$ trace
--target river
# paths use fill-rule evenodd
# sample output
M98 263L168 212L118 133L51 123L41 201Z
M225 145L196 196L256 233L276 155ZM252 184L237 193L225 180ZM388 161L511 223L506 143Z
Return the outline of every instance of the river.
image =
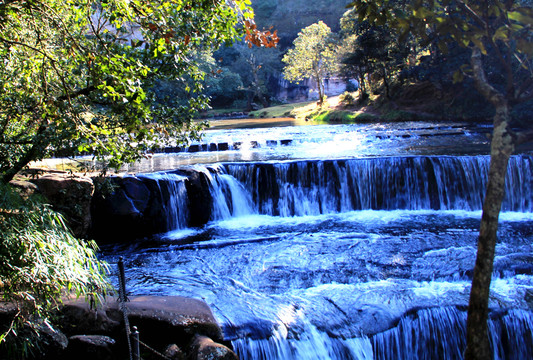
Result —
M202 141L176 153L160 153L128 168L129 172L153 179L176 177L170 170L185 166L207 173L214 202L210 223L200 228L188 227L184 194L176 189L169 210L169 231L146 239L102 246L103 258L114 266L120 255L125 257L129 292L133 294L183 295L205 300L212 308L226 336L241 359L460 359L464 350L466 313L489 156L488 127L465 124L406 123L343 125L315 125L284 120L247 120L215 122ZM497 359L533 359L533 247L533 156L526 149L511 159L507 181L507 192L500 223L491 296L491 338Z

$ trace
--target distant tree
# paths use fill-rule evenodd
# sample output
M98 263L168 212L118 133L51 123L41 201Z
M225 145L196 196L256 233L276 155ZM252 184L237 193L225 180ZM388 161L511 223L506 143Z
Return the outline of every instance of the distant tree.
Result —
M201 94L208 97L210 106L215 106L219 104L228 105L236 98L242 95L242 82L239 75L219 66L213 56L213 51L209 49L205 49L191 54L191 60L197 63L201 72L205 74L201 83L202 89ZM154 104L160 104L173 108L187 105L188 93L187 88L193 86L195 80L186 75L181 78L175 79L161 80L154 84L153 91L155 95Z
M270 97L267 85L270 78L281 71L282 66L280 53L278 49L254 47L252 48L243 43L235 43L232 48L236 55L233 59L224 59L222 62L233 72L239 74L242 81L242 89L246 94L247 109L251 110L251 103L256 99L265 107L269 106Z
M21 0L0 2L0 132L0 180L6 182L31 161L40 159L61 150L63 154L75 155L84 152L89 152L114 167L141 157L149 148L168 141L183 142L197 133L201 126L192 121L194 114L207 105L207 97L200 95L204 74L191 56L195 50L215 47L244 35L248 42L262 46L273 46L277 40L276 34L259 31L253 21L253 13L247 0L209 1L177 0L105 0ZM186 94L180 106L174 107L155 102L154 84L169 80L183 80Z
M390 29L386 24L382 25L372 25L367 21L359 21L359 17L355 11L352 9L346 12L341 19L340 46L341 58L339 72L345 77L358 77L360 86L363 94L367 92L367 83L373 74L378 74L381 76L387 97L390 97L390 78L406 63L406 59L410 53L408 45L399 43L396 35L392 33ZM370 88L372 84L368 84Z
M514 106L533 100L533 10L529 2L515 1L494 1L446 0L430 2L404 0L401 8L397 3L386 0L359 0L351 2L361 19L377 24L386 24L397 31L402 39L412 34L445 52L450 44L456 44L471 50L470 64L464 64L455 73L455 81L460 81L466 76L473 78L476 88L495 109L491 146L491 161L478 241L477 257L473 277L468 314L466 359L489 359L493 357L490 351L487 322L490 287L497 236L498 218L504 194L505 179L509 158L515 149L516 145L533 138L533 133L530 122L519 131L512 128L511 110ZM499 65L498 73L503 77L502 81L494 81L495 77L489 77L486 70L487 58L491 53Z
M301 81L307 78L312 78L316 83L319 94L319 104L322 104L324 99L324 79L336 72L337 62L336 48L332 33L329 27L321 21L303 29L298 35L294 42L294 47L288 50L282 60L286 65L283 71L285 78L290 81Z

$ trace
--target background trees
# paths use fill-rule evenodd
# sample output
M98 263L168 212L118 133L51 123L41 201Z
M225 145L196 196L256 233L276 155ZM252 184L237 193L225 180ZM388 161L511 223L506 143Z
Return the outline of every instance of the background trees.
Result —
M488 184L484 201L477 255L472 284L468 315L466 359L492 359L487 331L488 303L498 224L498 217L504 193L505 176L509 158L518 143L531 139L531 124L523 124L520 132L512 128L511 109L515 106L533 99L533 9L518 1L491 1L445 0L437 2L408 1L404 2L374 1L359 0L352 2L361 20L366 20L374 24L386 24L399 33L402 39L411 33L428 46L434 46L446 54L451 43L471 50L470 63L461 65L454 78L459 81L465 77L471 77L480 93L495 109L491 147L491 161ZM495 59L496 72L489 74L486 70L489 55Z
M358 78L362 93L366 94L368 88L372 86L370 82L371 76L379 75L384 84L386 96L390 98L390 79L401 66L404 65L409 54L409 44L403 43L399 43L397 37L386 24L379 25L375 24L371 24L367 21L359 21L359 15L352 9L344 14L340 21L341 26L341 30L340 34L341 38L340 49L341 57L339 70L343 77L348 78Z
M282 59L286 65L283 72L286 79L290 81L300 81L306 78L313 78L316 83L317 89L319 93L319 104L322 104L324 99L324 78L335 73L336 70L337 58L335 45L330 28L320 20L318 23L310 25L302 30L294 42L294 48L291 48Z
M214 76L219 77L227 72L236 75L241 83L238 89L240 94L235 94L232 98L228 98L226 89L220 93L213 93L213 97L214 105L220 102L220 97L226 98L226 105L230 105L235 99L236 101L233 105L244 104L243 108L248 111L251 110L253 101L257 101L264 107L269 106L272 96L272 88L269 84L272 78L275 78L281 71L281 56L278 48L250 47L245 43L239 42L230 47L224 47L215 52L214 57L222 68L223 72ZM228 82L227 85L232 84Z

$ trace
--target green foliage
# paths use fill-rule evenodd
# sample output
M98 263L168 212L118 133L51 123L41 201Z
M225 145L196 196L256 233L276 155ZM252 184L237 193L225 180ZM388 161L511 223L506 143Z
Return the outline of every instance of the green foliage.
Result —
M360 22L365 21L375 25L386 25L399 34L400 40L406 40L410 35L419 40L420 46L428 47L433 54L439 52L446 54L457 45L482 54L495 60L499 68L494 70L503 75L502 88L492 90L501 91L512 104L531 100L531 78L533 74L532 60L533 56L533 9L521 1L490 1L484 2L474 1L446 0L434 2L410 1L392 1L384 0L376 1L358 0L351 3L357 13ZM458 64L453 77L455 81L462 81L466 78L472 77L481 80L469 63ZM485 79L497 86L492 79Z
M399 71L405 63L410 52L409 49L413 47L412 42L408 43L400 43L396 34L385 24L372 24L367 21L360 21L358 14L353 9L346 12L341 19L341 57L340 74L345 78L358 78L363 93L367 92L367 88L373 85L369 80L377 75L383 80L388 96L389 88L389 83L393 77L397 75Z
M341 111L328 110L324 111L319 111L316 115L312 117L312 119L320 122L331 123L353 123L356 118L356 113L349 111Z
M3 301L12 303L16 308L15 317L10 325L0 333L0 343L6 342L7 346L19 351L32 349L30 345L36 345L39 326L47 323L51 312L60 304L62 295L73 294L97 301L111 288L106 279L107 265L96 258L96 244L92 242L83 242L73 237L67 228L60 214L53 211L35 199L24 200L8 185L0 184L0 292Z
M202 128L191 120L197 112L207 106L207 97L199 95L204 75L193 55L197 50L216 47L245 34L237 25L244 19L251 19L252 12L248 1L242 0L215 2L186 0L112 1L88 0L23 0L0 2L0 121L0 174L5 182L30 161L40 159L57 150L67 151L72 155L89 152L114 167L141 157L144 151L169 141L182 142ZM156 96L154 84L170 80L180 82L185 93L179 106L155 102Z
M296 82L301 81L307 78L312 78L316 81L319 94L319 102L322 103L324 95L323 80L336 72L337 58L335 42L330 29L324 22L320 21L318 23L310 25L302 30L294 42L294 48L290 48L282 60L286 65L283 72L284 76L287 80Z
M354 95L352 93L348 92L345 92L339 96L339 100L342 105L347 106L354 106L356 103L356 99Z
M265 107L269 106L269 102L270 98L267 84L272 74L278 74L282 68L280 51L276 48L251 48L243 43L238 43L233 46L240 56L230 66L231 71L239 75L242 81L242 90L247 93L248 111L251 107L251 101L259 101Z

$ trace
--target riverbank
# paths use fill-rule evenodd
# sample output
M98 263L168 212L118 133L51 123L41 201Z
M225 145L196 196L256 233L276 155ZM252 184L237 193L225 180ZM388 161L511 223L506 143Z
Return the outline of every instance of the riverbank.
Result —
M358 95L355 93L347 93L344 95L336 96L326 99L323 105L318 105L316 101L312 101L274 106L254 111L249 113L249 117L261 118L291 117L300 120L315 121L323 123L342 123L367 122L380 121L380 115L370 106L355 105L351 103L348 105L342 100L347 96L355 99Z
M311 101L277 105L249 112L247 116L251 118L274 118L287 117L324 123L371 123L378 122L383 123L407 121L456 121L474 123L486 123L491 121L493 114L493 109L482 100L476 92L467 92L462 88L455 88L443 89L430 82L422 82L409 85L399 86L391 91L392 95L388 98L382 94L372 94L362 97L360 91L352 92L326 98L323 105L318 105L316 101ZM208 112L207 117L214 118L220 118L226 112L221 109ZM519 120L525 116L521 110L515 117ZM235 109L228 109L227 114L235 113Z

